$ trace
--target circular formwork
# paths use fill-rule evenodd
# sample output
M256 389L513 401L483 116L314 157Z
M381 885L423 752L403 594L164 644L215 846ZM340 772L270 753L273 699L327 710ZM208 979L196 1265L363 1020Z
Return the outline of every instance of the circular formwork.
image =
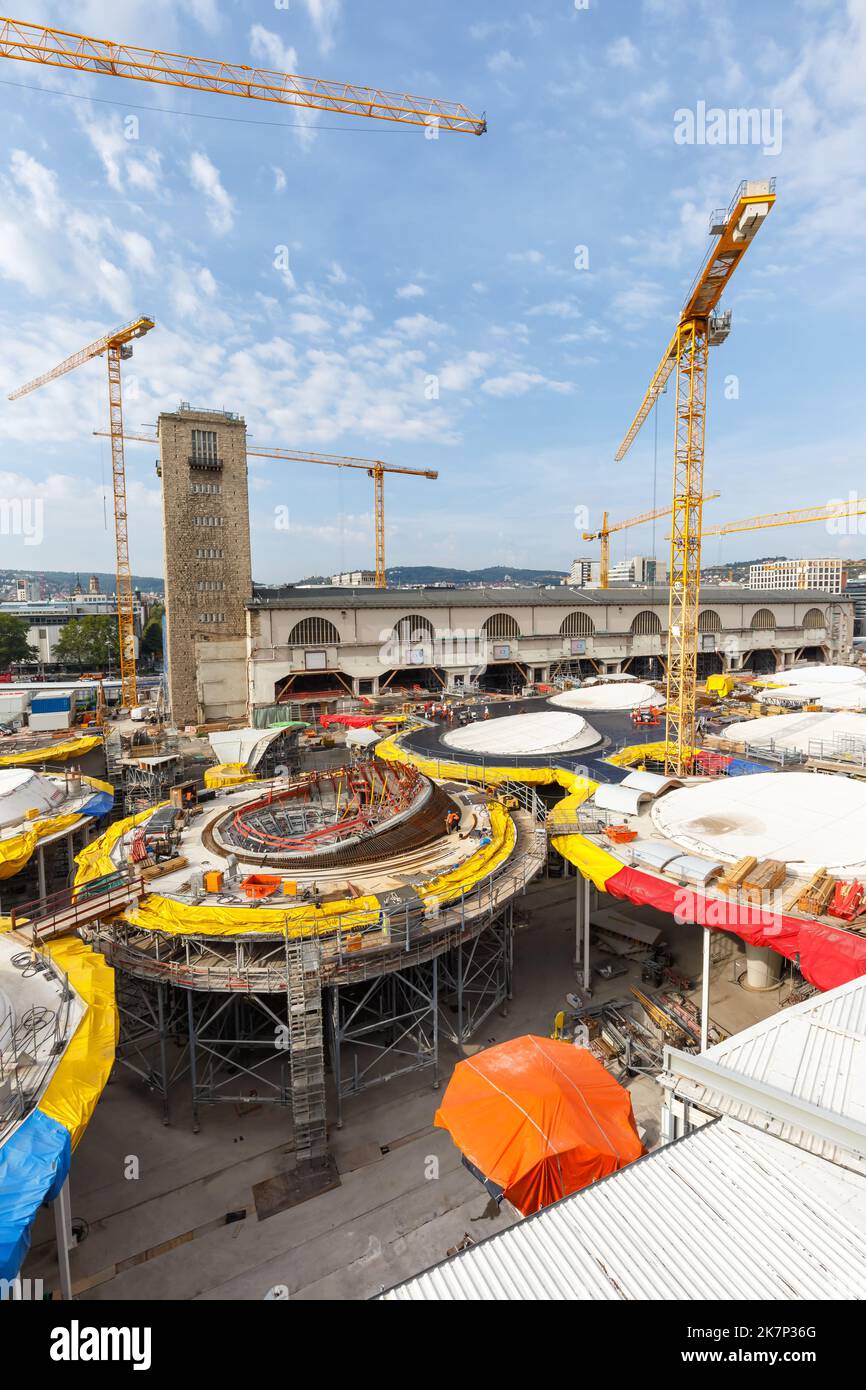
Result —
M342 847L343 860L333 865L316 849L302 865L247 854L217 893L191 892L191 873L202 878L214 865L215 831L255 808L256 816L289 789L275 784L263 794L262 785L222 793L207 823L185 827L174 849L185 861L182 867L155 880L142 904L96 927L97 942L113 965L144 980L165 981L190 990L281 992L287 987L287 943L300 937L318 942L323 980L348 983L399 970L412 961L428 961L477 934L504 912L545 863L546 843L540 829L546 811L539 798L519 788L525 805L510 804L473 786L437 783L404 765L375 764L386 773L400 766L410 804L379 820L377 830ZM277 880L265 901L246 901L241 887L248 873ZM147 821L122 835L111 851L112 868L123 866L136 834L147 834Z
M550 698L549 703L557 708L590 713L594 711L628 711L649 705L662 708L666 699L649 683L634 681L602 682L566 690Z
M464 727L450 730L440 739L444 747L486 756L533 757L587 750L599 746L602 737L583 717L547 710L496 717L488 721L476 721Z
M651 818L658 831L686 851L732 863L747 855L783 861L799 876L809 876L821 868L841 879L862 878L866 871L866 784L853 779L798 772L768 772L740 778L724 778L686 786L659 798L652 807Z
M453 808L446 794L409 765L373 761L312 773L284 787L269 785L267 790L211 818L203 829L203 842L210 851L224 857L232 854L244 862L301 870L362 865L422 847L440 836L446 817Z

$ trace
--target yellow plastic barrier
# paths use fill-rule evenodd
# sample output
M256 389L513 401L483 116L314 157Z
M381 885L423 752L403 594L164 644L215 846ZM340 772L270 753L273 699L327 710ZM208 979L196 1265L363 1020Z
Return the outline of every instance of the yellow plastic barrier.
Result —
M258 777L243 763L235 762L220 764L206 770L204 776L205 786L209 788L224 788L258 781Z
M0 756L0 766L23 766L36 763L48 763L66 760L83 755L102 744L103 740L98 736L88 736L77 740L63 742L13 754Z

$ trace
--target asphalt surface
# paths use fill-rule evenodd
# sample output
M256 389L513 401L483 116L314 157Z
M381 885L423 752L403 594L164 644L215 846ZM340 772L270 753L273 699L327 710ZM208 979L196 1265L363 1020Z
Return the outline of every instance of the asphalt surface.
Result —
M536 767L565 769L601 782L617 783L623 780L630 769L613 767L606 759L619 748L628 745L657 742L664 738L664 726L652 728L633 726L629 712L618 711L604 712L593 711L588 721L602 737L598 747L553 755L490 756L451 748L442 742L442 736L457 727L457 723L440 722L436 726L415 731L402 737L402 745L425 758L482 767ZM491 719L522 713L539 712L557 708L545 697L533 697L504 702L498 701L488 704ZM483 702L473 707L484 709Z

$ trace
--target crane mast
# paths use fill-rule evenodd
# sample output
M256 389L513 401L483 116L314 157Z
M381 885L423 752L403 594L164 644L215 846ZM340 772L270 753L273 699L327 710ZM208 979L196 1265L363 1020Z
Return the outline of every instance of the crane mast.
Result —
M129 551L128 516L125 470L121 372L121 362L132 356L134 340L143 336L155 326L153 318L142 316L130 324L103 336L11 393L7 399L16 400L38 389L95 357L105 355L107 361L114 517L115 521L116 594L122 705L130 708L138 703L134 621L134 599Z
M740 183L728 208L712 214L709 234L715 239L691 286L672 337L631 424L614 458L624 458L674 370L676 374L672 523L670 557L666 687L666 771L680 775L689 771L694 754L701 549L708 348L724 341L730 329L731 314L716 309L729 280L775 202L775 180Z

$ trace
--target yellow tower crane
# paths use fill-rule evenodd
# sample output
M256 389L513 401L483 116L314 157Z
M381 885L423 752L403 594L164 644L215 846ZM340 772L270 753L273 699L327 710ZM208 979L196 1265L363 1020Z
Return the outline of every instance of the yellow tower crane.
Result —
M822 521L826 523L866 514L866 499L855 498L845 501L833 502L772 513L758 515L741 520L722 523L704 529L703 536L708 537ZM797 560L797 588L806 589L810 562L807 558ZM786 561L778 564L770 564L768 568L785 569Z
M602 527L594 532L582 532L582 539L586 541L600 540L599 587L606 590L609 586L610 558L610 535L619 531L633 527L671 514L671 506L666 506L617 523L608 524L608 511L602 513ZM719 493L711 493L704 497L704 502L718 498Z
M482 135L486 129L486 120L461 104L356 85L288 74L231 62L196 57L123 44L8 18L0 18L0 56L44 65L154 83L160 85L222 94L292 106L321 110L426 127L428 131L444 130Z
M866 514L866 499L855 498L848 501L833 502L784 511L758 515L741 520L719 523L703 531L705 537L821 521L828 522Z
M134 603L129 548L122 409L121 362L132 356L134 340L142 337L155 326L152 318L141 316L130 324L100 338L10 394L8 400L15 400L22 397L98 356L106 355L108 372L110 429L116 553L116 588L121 684L121 704L130 708L138 703L134 627Z
M387 464L379 460L278 448L247 448L247 457L260 457L294 462L363 470L374 480L375 550L375 583L378 588L386 588L384 477L386 473L416 476L432 479L438 478L438 470L422 470ZM158 444L158 436L127 434L123 437L129 441ZM104 436L104 431L93 431L97 436Z
M698 608L700 583L707 357L709 347L722 343L730 331L731 313L717 310L722 293L775 201L775 179L759 182L742 181L727 209L712 214L709 231L714 241L690 289L675 330L635 416L614 458L622 461L676 367L675 433L666 688L666 771L679 774L689 771L695 743L695 722Z

